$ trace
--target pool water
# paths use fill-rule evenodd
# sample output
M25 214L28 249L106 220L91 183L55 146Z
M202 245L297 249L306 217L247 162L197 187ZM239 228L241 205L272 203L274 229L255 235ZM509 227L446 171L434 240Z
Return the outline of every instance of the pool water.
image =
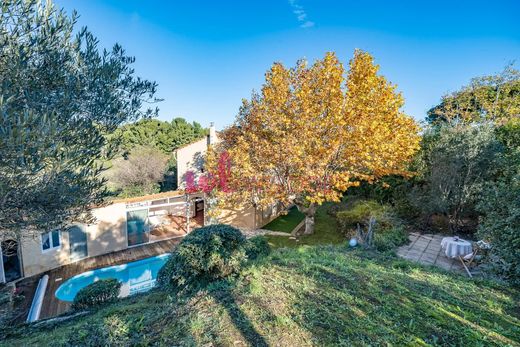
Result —
M171 254L165 254L119 265L111 266L90 271L84 272L69 279L65 282L56 290L55 295L59 300L72 302L78 291L90 284L101 279L115 278L122 283L120 297L123 297L141 292L145 292L155 286L158 272L168 259Z

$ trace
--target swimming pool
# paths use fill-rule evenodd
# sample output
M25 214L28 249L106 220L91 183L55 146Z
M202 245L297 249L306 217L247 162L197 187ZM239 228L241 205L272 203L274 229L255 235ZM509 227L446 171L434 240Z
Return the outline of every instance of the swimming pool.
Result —
M118 280L122 283L120 297L123 297L148 290L155 286L157 275L159 270L166 262L171 254L167 253L162 255L152 257L120 265L111 266L90 271L84 272L69 279L65 282L56 290L55 295L57 299L64 301L72 302L79 290L96 281L102 279L114 278Z

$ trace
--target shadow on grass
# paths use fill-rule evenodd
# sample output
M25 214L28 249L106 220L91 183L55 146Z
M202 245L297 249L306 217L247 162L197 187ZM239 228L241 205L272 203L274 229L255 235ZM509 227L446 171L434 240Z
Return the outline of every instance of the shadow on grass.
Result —
M401 345L426 343L436 345L459 345L466 344L477 345L485 339L489 345L514 345L518 338L518 316L505 314L514 304L514 292L507 298L499 299L498 295L505 294L502 290L485 284L473 283L464 278L412 266L403 272L392 267L393 259L373 259L367 262L364 256L345 257L338 251L334 257L327 258L320 250L310 256L307 267L289 267L288 271L311 279L305 290L299 289L297 298L292 307L299 314L296 323L311 333L320 344L328 345L345 344L377 344L384 341ZM492 299L494 304L487 304Z
M250 346L268 347L268 345L263 336L258 333L251 321L240 308L233 294L231 289L233 285L228 281L223 281L218 283L218 289L211 290L209 294L215 299L215 301L224 307L228 314L233 324Z

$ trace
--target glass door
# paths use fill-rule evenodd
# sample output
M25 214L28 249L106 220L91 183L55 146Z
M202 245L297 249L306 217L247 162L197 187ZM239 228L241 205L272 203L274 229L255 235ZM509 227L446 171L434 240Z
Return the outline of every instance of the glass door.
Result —
M68 232L69 232L70 256L71 260L76 260L81 259L87 257L88 253L87 244L87 235L84 227L76 225L69 228Z
M149 242L148 212L149 214L148 209L141 209L143 210L127 211L127 228L128 246L132 246Z
M22 272L21 271L20 261L18 251L18 242L14 240L4 240L0 245L1 254L0 265L0 283L5 282L9 282L17 279L21 277Z

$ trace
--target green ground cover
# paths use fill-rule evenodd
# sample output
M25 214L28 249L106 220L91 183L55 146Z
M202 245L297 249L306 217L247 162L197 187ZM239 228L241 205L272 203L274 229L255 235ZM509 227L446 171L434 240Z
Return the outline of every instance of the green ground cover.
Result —
M282 236L266 236L267 239L271 247L275 248L288 247L298 247L304 245L317 245L338 244L343 243L346 239L344 235L339 232L336 218L326 212L334 203L325 203L318 208L316 212L315 223L315 230L313 234L302 236L297 239L294 239Z
M279 216L263 227L263 229L282 232L291 233L301 221L303 221L305 217L297 208L298 207L294 206L290 208L287 214Z
M128 298L86 316L48 326L12 328L2 332L7 338L0 342L2 346L50 345L55 346L82 346L173 345L190 346L194 345L315 346L350 345L417 345L518 346L520 341L519 292L509 287L481 280L472 280L462 276L424 267L391 257L359 250L351 251L342 245L278 249L266 258L244 270L239 278L216 283L192 297L173 298L166 292L157 290L148 294Z
M470 279L465 276L405 261L387 253L347 248L344 236L340 232L333 212L338 207L331 204L325 204L317 210L315 234L301 237L298 242L287 237L268 236L269 243L275 248L269 256L251 264L240 272L238 277L214 283L196 294L175 297L166 291L157 289L149 293L127 298L81 317L68 321L31 327L25 326L4 328L0 333L0 346L85 346L172 345L187 346L204 345L233 346L240 345L263 346L277 345L286 346L362 346L371 345L426 346L464 345L471 346L520 346L520 292L513 287L482 279Z

